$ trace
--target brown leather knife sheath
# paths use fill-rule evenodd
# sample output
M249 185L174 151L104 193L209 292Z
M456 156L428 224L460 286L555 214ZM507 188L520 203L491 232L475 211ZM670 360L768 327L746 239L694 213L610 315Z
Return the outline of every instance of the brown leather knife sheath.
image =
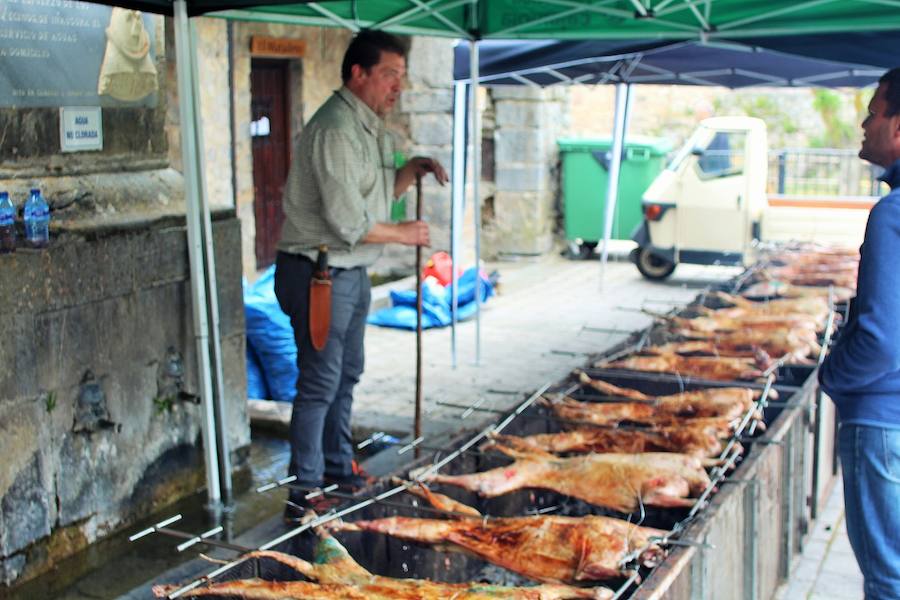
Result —
M311 344L316 351L321 351L326 345L330 326L331 308L331 297L332 283L327 263L327 247L320 245L315 268L310 283L310 296L309 329Z

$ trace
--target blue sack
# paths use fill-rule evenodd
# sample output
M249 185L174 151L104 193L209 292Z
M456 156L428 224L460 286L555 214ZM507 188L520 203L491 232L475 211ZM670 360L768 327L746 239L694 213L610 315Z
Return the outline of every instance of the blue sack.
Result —
M390 291L392 307L380 310L368 317L368 323L381 326L416 330L416 294L414 290ZM429 278L423 284L423 310L422 323L423 329L450 325L452 320L451 305L452 300L450 286L444 287ZM473 267L464 272L458 279L457 306L457 320L463 320L474 315L476 309L475 294L477 270ZM481 299L482 303L494 294L493 285L485 276L481 275Z
M274 264L263 273L253 285L244 288L244 296L247 344L259 360L259 364L269 393L268 399L291 402L296 394L296 383L299 372L297 366L297 350L290 318L282 312L274 292L274 275L275 269Z

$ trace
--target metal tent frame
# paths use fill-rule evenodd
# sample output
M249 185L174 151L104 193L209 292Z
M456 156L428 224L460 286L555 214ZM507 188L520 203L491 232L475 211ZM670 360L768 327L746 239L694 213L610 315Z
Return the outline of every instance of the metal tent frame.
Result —
M211 220L203 176L202 131L199 115L195 33L189 18L204 15L251 21L270 21L288 24L343 27L355 31L364 27L382 29L401 34L451 37L469 40L476 58L479 40L492 38L523 39L608 39L711 40L806 34L870 32L900 30L900 9L900 0L612 0L323 0L316 2L292 0L90 0L99 3L170 15L174 17L179 99L194 320L203 416L203 436L210 506L220 507L223 496L227 502L231 489L229 455L221 393L223 384ZM476 253L479 253L478 184L481 145L473 143L472 158L476 221ZM477 102L478 64L475 59L469 106ZM476 346L476 362L480 362L480 306ZM834 52L833 43L815 51ZM473 121L475 143L480 132ZM471 120L477 120L477 111L472 111Z
M468 83L477 78L485 85L526 85L534 87L582 84L616 84L616 92L612 142L606 197L601 254L601 286L605 275L614 216L618 199L619 174L634 84L649 83L688 85L718 85L732 88L758 86L782 87L837 86L865 86L874 84L884 71L883 67L800 56L733 42L706 43L690 41L666 42L656 40L563 42L547 40L543 41L485 42L488 54L480 74L467 65L472 61L465 54L465 48L457 48L455 76L459 83ZM694 64L697 55L706 58L704 68L694 71L678 67L683 64ZM900 42L900 34L880 36L885 43ZM721 63L721 67L713 68L712 63Z

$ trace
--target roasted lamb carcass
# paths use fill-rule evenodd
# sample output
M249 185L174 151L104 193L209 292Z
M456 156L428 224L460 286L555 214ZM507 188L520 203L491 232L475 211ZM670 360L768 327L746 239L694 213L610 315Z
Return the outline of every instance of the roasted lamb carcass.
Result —
M814 333L820 328L818 323L814 318L802 315L780 316L758 316L728 317L714 314L694 318L672 317L667 319L673 327L683 330L713 333L734 332L753 330L759 331L780 330L807 330Z
M690 341L678 342L654 347L642 348L642 352L676 353L683 354L699 354L739 356L743 353L750 357L751 349L758 349L773 357L788 356L788 360L800 362L812 355L817 355L821 350L816 333L808 329L779 329L714 332L709 332L687 329L673 329L672 333Z
M512 464L480 473L457 475L429 474L425 480L459 486L487 497L496 497L521 489L546 489L625 513L634 512L641 504L668 507L689 507L710 482L701 460L695 457L670 453L619 454L590 454L564 458L537 451L527 452L517 451L497 445L497 449L517 459Z
M704 458L718 456L724 451L727 441L733 433L734 421L718 418L680 419L679 420L647 427L627 429L594 427L580 428L558 433L542 434L521 437L513 436L496 436L498 443L523 451L539 450L556 454L565 453L621 453L636 454L648 452L671 452Z
M665 536L663 531L639 526L617 519L600 516L570 517L549 515L507 518L466 518L449 520L395 517L334 524L331 529L341 531L372 531L411 541L438 546L442 549L465 552L535 580L551 583L571 583L601 580L628 575L621 564L630 553L641 550L640 561L647 566L656 565L663 552L651 538Z
M550 403L557 415L565 419L601 425L614 424L624 421L653 424L674 418L695 417L714 417L733 419L742 417L751 407L762 392L740 387L707 388L663 396L651 396L634 389L623 388L598 379L593 379L584 372L576 371L580 382L608 397L623 398L623 402L583 402L567 399ZM778 395L771 389L769 397L773 399ZM628 402L624 400L632 400L637 402Z
M795 285L834 286L856 289L858 267L854 263L837 268L830 265L825 265L818 267L797 266L769 267L758 272L758 278L762 280L774 280L786 282Z
M554 584L549 584L532 587L510 587L473 583L452 584L412 579L396 579L372 574L356 563L343 546L328 533L320 532L322 536L316 552L316 562L312 563L280 552L260 551L249 553L246 558L267 558L284 564L317 583L301 581L276 582L253 579L216 583L189 591L180 597L190 597L211 595L232 596L252 600L312 600L322 598L356 600L442 600L451 598L459 600L563 600L588 598L598 600L607 600L613 597L612 591L605 587L583 588ZM176 586L154 586L154 593L158 598L167 595Z
M851 299L855 294L854 290L845 287L823 286L802 286L776 281L766 281L754 284L742 290L741 295L750 298L796 298L812 296L827 298L831 297L834 302L845 302Z
M719 437L726 432L734 432L746 413L737 414L732 416L696 417L680 417L658 412L647 413L645 405L638 403L617 403L583 402L566 397L542 398L542 404L549 406L563 423L569 426L579 428L590 426L610 431L617 431L621 422L635 423L645 427L639 430L646 433L655 432L667 437L681 426L696 426L700 431L704 430ZM754 410L751 416L758 429L765 430L765 425L760 410ZM702 436L697 442L709 448L714 448L715 444L709 438L704 445ZM657 451L673 451L661 448ZM648 439L647 444L654 443Z
M715 297L731 305L732 308L711 309L714 314L729 317L758 316L798 316L805 315L813 318L820 326L824 326L830 311L827 298L818 296L771 300L766 302L754 302L742 297L720 292L716 292Z
M247 600L365 600L369 598L387 598L387 596L368 596L356 586L344 584L325 584L303 581L270 581L257 578L239 580L233 580L196 588L178 596L188 598L211 596L231 598L235 597ZM176 590L178 586L170 586L156 585L153 590L156 597L163 598Z
M798 269L828 269L849 268L859 263L859 251L851 248L845 251L837 252L793 252L767 253L763 255L766 262L762 267L766 269L783 269L787 268Z
M683 356L676 354L661 354L648 356L631 356L615 361L598 363L596 367L626 369L642 371L673 373L706 379L723 381L746 380L753 380L764 376L763 368L767 368L767 364L761 364L758 359L730 357Z
M814 336L809 340L802 340L800 336L794 336L789 332L785 332L786 335L779 335L774 339L766 339L767 336L758 336L760 340L756 343L750 341L750 336L739 334L731 336L721 336L699 340L690 340L640 348L640 354L662 355L677 354L683 356L715 356L753 358L772 357L785 357L788 363L802 363L809 362L809 357L822 349Z

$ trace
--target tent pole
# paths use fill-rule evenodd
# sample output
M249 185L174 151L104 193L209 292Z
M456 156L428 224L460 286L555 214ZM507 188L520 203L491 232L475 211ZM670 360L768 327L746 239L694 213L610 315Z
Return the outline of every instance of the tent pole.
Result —
M611 156L608 179L603 227L603 239L601 261L601 287L604 279L608 258L609 246L617 201L619 177L621 166L621 160L623 152L629 100L631 89L631 84L618 83L616 87L615 100L615 110Z
M190 28L186 0L174 0L173 6L177 80L180 120L188 245L190 267L194 330L198 369L198 381L201 400L201 425L206 471L208 504L211 509L219 509L221 502L218 450L215 432L215 409L213 403L213 388L209 348L209 327L207 309L205 266L203 259L203 242L201 219L201 196L202 191L197 161L198 153L195 124L200 117L194 113L192 78L196 75L192 70Z
M231 460L230 449L228 441L228 420L224 401L225 391L218 297L215 262L214 241L211 220L211 214L205 176L205 156L203 144L204 139L200 101L201 95L197 57L197 41L196 24L190 20L192 73L194 73L191 97L194 103L194 128L196 139L196 161L199 185L199 195L201 223L203 236L207 294L207 304L210 323L210 350L212 354L213 400L220 483L222 499L226 505L232 501Z
M467 88L466 84L454 83L454 99L451 184L450 247L451 263L451 353L452 368L457 368L457 328L458 296L458 263L461 259L460 254L460 244L462 217L464 213L465 199L465 163L466 141L466 98Z
M470 113L472 153L472 184L474 227L475 263L476 275L475 280L476 326L475 338L476 347L475 365L481 365L481 279L480 275L481 235L480 184L481 164L481 118L478 108L479 76L479 50L477 40L470 40L470 70L471 82Z

